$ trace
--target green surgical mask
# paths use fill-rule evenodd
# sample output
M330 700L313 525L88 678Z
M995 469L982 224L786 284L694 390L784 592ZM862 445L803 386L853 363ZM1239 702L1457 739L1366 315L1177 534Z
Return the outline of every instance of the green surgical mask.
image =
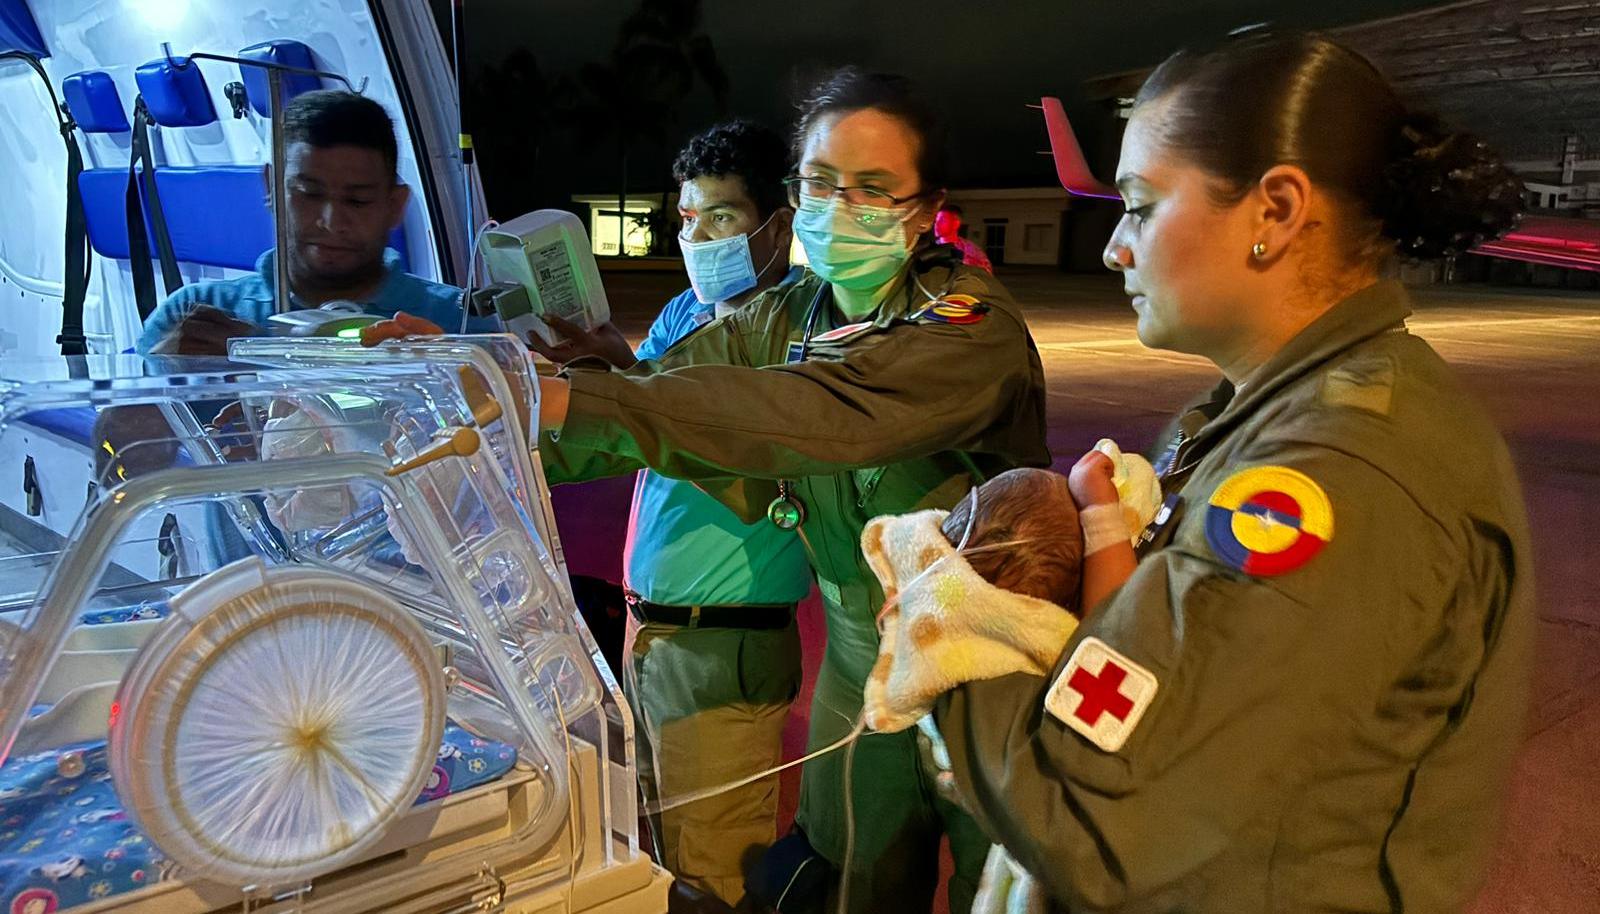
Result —
M897 275L909 260L911 252L902 227L911 210L848 203L841 198L804 197L800 201L794 220L794 231L805 251L812 270L826 281L841 288L856 291L870 291L882 287Z

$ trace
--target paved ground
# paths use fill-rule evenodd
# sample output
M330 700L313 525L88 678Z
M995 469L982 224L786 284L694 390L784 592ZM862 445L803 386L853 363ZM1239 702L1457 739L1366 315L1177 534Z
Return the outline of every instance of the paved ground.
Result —
M1600 897L1600 711L1600 597L1595 596L1591 532L1600 509L1600 297L1480 287L1418 289L1413 329L1438 348L1497 417L1517 457L1535 533L1542 638L1535 700L1526 748L1518 765L1506 837L1474 914L1560 914L1595 911ZM1133 321L1116 279L1040 272L1002 274L1025 309L1044 362L1050 394L1050 444L1062 469L1101 436L1113 437L1126 446L1144 447L1176 409L1214 382L1215 372L1197 359L1144 350L1133 335ZM617 546L599 546L618 513L626 514L626 482L578 497L563 492L563 529L568 531L568 554L588 553L575 562L596 573L615 572ZM606 279L619 322L631 335L642 335L654 307L684 286L680 277L640 274ZM821 644L822 633L813 609L805 618L808 653ZM597 544L595 549L573 549L572 539Z

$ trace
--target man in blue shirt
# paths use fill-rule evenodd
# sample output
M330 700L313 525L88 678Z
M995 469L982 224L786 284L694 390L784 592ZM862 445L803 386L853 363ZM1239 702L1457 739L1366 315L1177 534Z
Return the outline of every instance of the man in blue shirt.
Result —
M737 780L780 764L782 731L801 680L800 645L794 619L795 604L808 594L813 579L798 535L764 520L750 525L692 484L644 471L636 483L625 552L626 586L630 611L628 656L622 678L641 733L638 768L648 798L669 804L692 791ZM683 228L680 241L692 287L668 302L635 355L614 327L603 326L591 334L564 323L557 327L568 339L552 348L532 339L534 347L556 362L596 355L621 368L659 355L712 320L732 312L772 286L799 278L788 262L792 216L781 181L788 174L788 146L778 134L749 122L738 121L713 127L690 141L673 164ZM772 776L742 788L666 811L652 820L658 859L679 878L736 905L744 895L744 870L775 838L779 778Z
M397 142L389 115L377 101L344 90L322 90L299 95L284 106L288 240L289 301L292 308L314 308L333 301L352 301L373 314L389 317L401 310L425 317L450 331L459 328L462 315L462 290L407 274L399 268L399 255L385 246L392 230L402 222L411 193L397 178ZM142 354L222 355L231 337L263 334L274 309L276 251L262 253L254 274L229 280L194 283L176 291L147 318L135 349Z

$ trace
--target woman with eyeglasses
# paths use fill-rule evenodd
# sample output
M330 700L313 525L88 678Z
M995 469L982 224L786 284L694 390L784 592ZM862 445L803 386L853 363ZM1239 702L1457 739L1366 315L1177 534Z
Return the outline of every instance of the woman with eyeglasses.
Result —
M1482 878L1522 727L1534 625L1531 554L1519 488L1502 436L1429 345L1407 331L1408 294L1380 270L1396 253L1426 259L1467 250L1513 225L1522 185L1484 144L1408 107L1367 59L1323 37L1256 35L1201 53L1181 52L1160 65L1138 94L1123 138L1116 183L1128 209L1105 248L1106 265L1122 275L1143 344L1206 357L1225 378L1213 394L1177 421L1158 462L1167 507L1141 537L1137 567L1120 590L1087 611L1049 679L1019 675L960 686L935 711L962 798L1062 910L1191 912L1460 912ZM1108 478L1092 503L1117 503Z
M575 368L546 384L541 412L541 457L552 482L569 482L649 468L673 477L697 480L744 514L800 531L825 604L829 638L811 710L811 750L831 745L852 731L879 642L874 622L885 598L858 545L865 523L874 516L953 506L975 483L1012 466L1047 466L1043 370L1019 308L991 275L944 257L927 236L944 194L943 138L930 110L901 78L846 68L822 80L803 103L795 140L798 170L788 182L797 233L811 271L693 334L661 357L624 372ZM968 909L989 843L967 815L939 797L921 771L914 737L908 733L865 735L853 749L847 786L845 749L806 763L798 822L815 848L836 867L849 866L848 910L926 912L934 894L941 834L950 833L958 866L949 896L956 914Z

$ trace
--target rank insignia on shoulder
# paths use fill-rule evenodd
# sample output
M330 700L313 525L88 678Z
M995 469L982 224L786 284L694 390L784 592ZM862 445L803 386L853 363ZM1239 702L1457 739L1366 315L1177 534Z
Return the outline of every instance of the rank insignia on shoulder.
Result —
M1220 560L1231 568L1259 577L1282 575L1306 565L1333 538L1334 520L1332 505L1322 487L1302 472L1283 466L1259 466L1238 471L1224 481L1211 496L1205 520L1205 538Z
M989 311L989 307L970 295L960 294L952 294L934 300L910 317L911 321L926 321L959 325L975 324L981 321Z
M1071 657L1046 694L1045 707L1050 714L1105 752L1116 752L1124 745L1153 700L1158 688L1158 681L1152 673L1096 637L1087 637L1077 645Z

